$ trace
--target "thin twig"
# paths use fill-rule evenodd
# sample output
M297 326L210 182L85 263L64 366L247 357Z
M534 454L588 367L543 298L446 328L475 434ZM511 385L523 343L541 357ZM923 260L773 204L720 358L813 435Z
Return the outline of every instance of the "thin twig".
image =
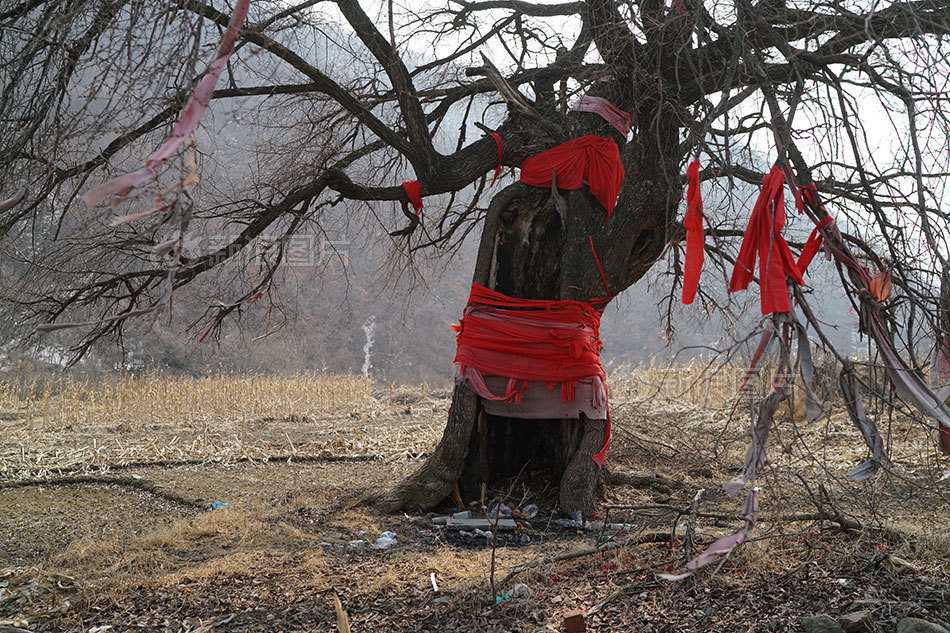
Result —
M546 564L587 556L623 547L651 543L669 543L669 534L658 532L652 532L622 541L606 543L593 548L544 557L519 565L507 574L502 580L500 584L504 585L521 572Z

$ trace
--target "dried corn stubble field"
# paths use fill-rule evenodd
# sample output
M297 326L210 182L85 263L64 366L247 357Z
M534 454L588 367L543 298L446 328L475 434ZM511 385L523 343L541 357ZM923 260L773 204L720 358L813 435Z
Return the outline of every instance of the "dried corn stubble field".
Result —
M702 488L695 538L699 546L739 525L704 514L736 515L742 502L725 497L718 488L739 466L747 444L748 402L734 397L741 367L707 375L698 365L611 372L615 441L608 462L611 475L604 492L605 504L653 506L636 510L610 510L611 519L637 526L633 532L579 535L526 530L528 543L506 544L495 552L496 593L524 582L534 593L493 606L490 584L492 549L449 542L419 517L385 516L357 502L407 473L438 440L449 403L447 389L409 388L376 389L363 378L319 375L185 378L146 376L92 382L66 379L55 384L5 383L0 392L0 622L36 631L84 631L110 625L114 631L324 631L337 630L332 591L337 589L354 631L562 631L561 614L571 608L586 608L590 631L796 631L803 615L843 612L854 599L873 599L874 616L883 627L908 614L950 621L947 603L950 518L950 460L937 455L925 432L898 416L878 419L889 440L896 473L858 486L842 476L865 457L862 441L839 410L808 426L797 402L778 416L765 471L760 478L763 519L753 536L722 568L677 585L655 580L654 571L672 568L684 558L683 543L655 538L688 521L674 509L688 507ZM554 512L551 489L531 475L513 485L513 499ZM387 552L345 549L359 532L396 531L399 544ZM864 527L844 532L833 520L787 520L819 513L804 483L826 512ZM609 536L604 552L552 561L552 557L594 547ZM216 500L230 507L207 511ZM432 591L432 572L441 590Z

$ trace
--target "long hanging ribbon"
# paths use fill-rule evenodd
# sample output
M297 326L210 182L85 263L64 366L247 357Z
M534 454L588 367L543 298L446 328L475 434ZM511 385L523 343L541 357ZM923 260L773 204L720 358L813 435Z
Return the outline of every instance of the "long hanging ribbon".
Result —
M500 136L497 132L488 134L494 139L497 147L498 159L498 163L495 169L492 181L489 188L493 187L500 174L502 167L503 144Z
M410 181L402 182L402 186L414 209L417 217L419 217L423 204L421 198L421 183L417 180Z
M611 434L611 417L608 404L607 408L606 423L604 438L604 442L600 451L592 456L592 460L597 464L598 468L601 468L610 444ZM605 381L604 388L606 393L607 386Z
M933 417L938 421L938 432L942 450L946 453L950 453L950 407L945 403L944 396L935 393L927 385L920 374L910 368L899 353L891 340L879 307L864 303L861 307L862 326L874 338L884 361L883 365L893 384L899 397L906 402L915 406L920 412ZM837 244L831 243L831 250L837 261L848 267L858 278L859 284L873 295L877 293L875 300L879 301L885 286L890 285L886 273L872 279L869 272L853 255L844 242ZM803 202L816 208L820 208L814 185L809 185L802 193ZM946 351L950 357L950 350Z
M250 0L239 0L230 19L227 29L219 45L215 59L204 76L197 85L166 141L147 159L145 167L112 180L86 193L82 198L87 207L92 208L110 196L114 196L109 204L113 210L125 200L133 189L158 173L163 166L175 153L196 128L199 121L208 107L216 84L234 50L234 45L238 34L247 16Z
M730 292L746 289L753 276L756 254L759 253L759 281L761 297L761 311L763 315L790 312L790 306L785 277L800 285L804 283L792 253L781 234L785 221L784 192L784 174L777 165L764 177L762 189L753 210L730 281Z
M937 339L939 343L937 354L937 372L940 379L950 379L950 271L944 271L941 282L941 292L939 302L939 316L938 335ZM950 453L950 430L944 432L944 445Z
M629 134L632 123L632 118L630 114L619 109L606 99L598 97L584 95L572 106L571 110L598 114L625 136Z
M693 302L697 291L704 259L704 241L703 208L699 185L698 173L701 163L696 159L689 166L687 170L688 185L687 192L687 210L683 224L687 231L686 242L686 252L682 296L682 303L687 305Z
M11 197L0 201L0 213L4 212L14 207L22 201L26 197L27 189L23 188Z

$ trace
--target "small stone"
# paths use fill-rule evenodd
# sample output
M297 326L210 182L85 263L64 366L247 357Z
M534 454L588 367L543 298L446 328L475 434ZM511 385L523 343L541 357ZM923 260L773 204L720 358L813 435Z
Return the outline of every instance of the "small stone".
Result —
M918 618L904 618L898 622L897 629L897 633L948 633L947 629L937 624Z
M869 633L874 630L874 621L869 610L862 610L849 613L840 618L839 623L845 633Z
M583 610L578 609L564 613L564 624L567 633L586 633L586 624L584 618L584 614Z
M381 536L372 544L372 549L377 550L387 550L397 545L397 539L385 536Z
M802 627L805 633L842 633L842 629L838 622L832 617L826 614L807 617L802 620Z

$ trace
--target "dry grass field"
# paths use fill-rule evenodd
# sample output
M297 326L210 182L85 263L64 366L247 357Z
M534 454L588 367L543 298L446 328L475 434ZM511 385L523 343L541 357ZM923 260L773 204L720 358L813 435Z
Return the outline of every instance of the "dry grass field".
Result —
M604 514L630 529L582 533L552 527L556 496L542 476L531 472L491 497L540 506L538 519L495 545L440 532L423 516L382 514L361 501L407 474L437 442L449 407L449 386L375 386L361 377L316 375L185 378L151 375L103 379L17 380L0 383L0 628L80 632L337 631L336 592L354 631L561 631L563 612L583 607L590 631L798 631L802 616L845 612L854 601L867 600L882 631L905 615L950 621L950 459L937 454L932 436L900 415L878 414L890 451L892 468L866 484L855 484L842 476L865 458L864 444L843 413L833 408L814 424L805 425L799 401L779 411L769 450L769 462L759 479L763 518L750 540L719 567L677 584L656 579L655 571L677 570L687 555L681 532L690 519L682 514L702 489L694 527L697 547L735 529L741 501L726 497L719 487L738 469L748 442L749 398L735 396L743 368L726 368L712 375L699 364L612 371L610 384L615 433L602 500L605 505L637 505L637 510L604 509ZM397 533L398 546L384 551L346 548L356 538L374 538L387 529ZM497 603L494 596L508 592L519 582L532 592Z

